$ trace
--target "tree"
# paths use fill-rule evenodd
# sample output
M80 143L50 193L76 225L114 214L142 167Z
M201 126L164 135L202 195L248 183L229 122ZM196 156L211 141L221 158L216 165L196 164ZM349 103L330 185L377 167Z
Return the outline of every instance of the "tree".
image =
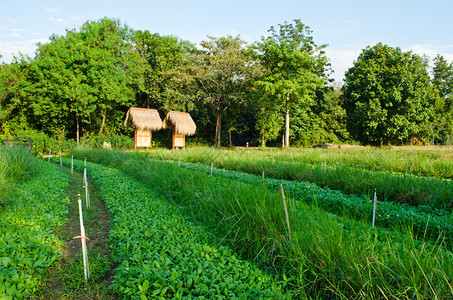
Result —
M216 147L221 147L221 136L222 114L227 110L239 103L244 102L244 94L250 86L257 71L252 56L247 53L247 44L238 37L227 36L218 38L210 37L208 41L201 41L202 49L197 57L196 78L199 88L199 96L205 99L206 102L212 105L216 113L216 119L215 142Z
M132 31L117 20L104 18L98 21L86 22L79 31L75 30L68 30L64 36L51 35L49 43L39 45L34 59L22 59L22 64L28 68L27 82L20 88L23 92L22 99L28 102L30 111L35 117L39 117L42 124L52 125L63 130L70 128L71 124L75 124L76 141L79 142L80 130L84 123L88 126L88 133L97 130L100 135L105 128L108 113L117 114L117 110L122 110L132 102L134 94L133 87L138 74L141 70L141 60L130 39Z
M167 111L172 110L191 111L194 107L195 90L194 92L195 80L191 73L191 67L195 50L195 46L187 41L183 41L173 36L162 36L156 33L152 34L146 30L144 31L136 31L134 35L134 40L142 58L146 62L144 66L143 76L139 86L140 91L143 95L139 101L143 102L142 106L151 107Z
M380 144L399 141L405 138L414 137L426 137L432 130L429 123L433 113L433 106L436 97L435 92L431 85L427 67L427 61L421 57L411 52L403 52L398 48L393 48L380 43L374 46L365 48L353 65L346 73L345 79L343 104L347 114L347 127L352 137L364 143Z
M263 37L261 41L255 45L258 52L258 57L265 69L265 74L262 79L257 81L256 85L265 94L274 99L274 110L283 110L285 117L285 130L284 143L285 147L289 147L290 113L296 110L307 110L314 102L316 90L323 87L327 71L329 66L328 61L323 50L327 45L316 46L311 35L312 31L299 20L294 20L293 23L289 23L279 24L279 32L272 26L269 31L271 36Z
M436 132L438 138L443 138L446 136L450 137L453 133L453 63L448 64L448 63L443 56L437 55L434 61L433 76L432 83L439 94L439 98L435 106L436 113L434 121Z

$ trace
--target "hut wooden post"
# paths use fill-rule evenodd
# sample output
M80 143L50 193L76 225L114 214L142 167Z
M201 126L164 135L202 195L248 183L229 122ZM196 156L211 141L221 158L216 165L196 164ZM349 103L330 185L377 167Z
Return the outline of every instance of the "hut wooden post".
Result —
M134 137L134 152L136 150L137 146L137 127L135 128Z

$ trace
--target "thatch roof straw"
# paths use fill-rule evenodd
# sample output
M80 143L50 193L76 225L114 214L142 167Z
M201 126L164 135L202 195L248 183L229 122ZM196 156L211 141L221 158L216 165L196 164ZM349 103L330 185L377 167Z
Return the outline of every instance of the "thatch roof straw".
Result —
M153 109L139 108L131 107L126 114L126 118L123 125L133 125L142 130L158 130L162 128L162 121L157 110Z
M190 135L195 134L196 129L196 125L191 117L189 113L173 111L170 111L166 116L163 122L163 128L172 128L177 134Z

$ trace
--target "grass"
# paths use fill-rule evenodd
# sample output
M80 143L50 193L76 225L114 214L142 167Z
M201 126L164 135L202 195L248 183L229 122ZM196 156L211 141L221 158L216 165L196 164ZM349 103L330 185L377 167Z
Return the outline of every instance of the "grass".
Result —
M112 285L113 289L124 297L145 299L154 297L180 299L198 298L203 299L279 299L284 297L272 277L261 271L249 262L241 260L227 247L216 245L211 235L200 226L189 222L176 207L170 205L153 191L137 181L114 169L88 163L91 178L98 186L100 195L105 199L113 218L113 224L110 236L114 261L119 263ZM84 165L81 161L75 161L75 167L79 169Z
M295 298L313 297L346 299L377 298L402 299L441 299L452 295L453 256L440 245L414 240L410 230L388 231L373 229L369 225L322 211L315 206L287 199L292 238L289 238L281 196L263 187L250 186L238 182L178 168L176 164L160 163L145 157L111 151L89 151L75 153L78 157L113 166L140 180L156 191L165 196L170 203L177 206L193 219L201 223L218 238L219 242L229 245L241 253L242 257L255 262L263 269L275 272Z
M451 180L432 177L422 177L411 174L393 172L389 170L377 171L349 165L345 163L328 161L326 157L322 162L318 161L324 150L313 149L301 150L293 154L295 150L284 152L277 150L264 151L224 150L218 150L207 148L174 151L162 150L149 152L150 157L210 165L213 161L213 166L260 175L264 171L267 177L281 179L313 182L319 186L341 191L347 194L365 195L372 196L374 189L378 190L380 200L397 202L412 205L429 205L436 208L453 210L453 185ZM350 155L355 161L359 161L370 156L374 152L376 163L386 161L376 158L381 155L391 156L394 150L358 150L344 149L349 151ZM447 169L453 168L453 160L443 159L436 161ZM404 159L402 155L395 155L395 160ZM338 155L346 157L345 150ZM334 160L337 156L332 155L329 159ZM317 157L317 159L307 159L311 157ZM307 161L300 162L303 158Z
M8 147L0 145L0 207L5 200L10 198L17 192L18 184L32 177L39 170L35 163L33 156L29 155L29 151L22 147Z

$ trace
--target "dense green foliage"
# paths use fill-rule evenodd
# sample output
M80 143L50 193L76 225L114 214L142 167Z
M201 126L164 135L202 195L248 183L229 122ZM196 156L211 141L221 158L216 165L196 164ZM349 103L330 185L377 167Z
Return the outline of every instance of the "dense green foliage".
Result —
M338 191L322 188L312 183L281 180L270 178L262 178L262 176L228 170L213 168L213 175L237 180L248 184L261 185L265 185L271 189L278 192L282 184L285 191L292 199L303 201L309 204L315 204L320 208L328 212L334 213L338 215L345 215L351 218L368 222L372 219L373 205L373 200L366 196L346 195ZM426 205L415 206L402 205L397 203L378 201L376 212L376 226L395 229L402 228L411 228L416 239L423 239L427 238L437 242L446 242L447 248L452 249L453 241L453 216L450 212ZM210 173L210 167L204 165L196 164L180 163L180 166L191 170L202 171L206 173Z
M323 161L314 164L310 163L279 160L276 162L271 159L264 159L258 154L254 155L244 151L231 151L215 152L208 150L195 149L182 153L167 151L154 152L152 156L156 157L167 158L175 160L182 159L187 162L197 162L208 165L212 162L218 167L260 175L264 171L267 177L286 180L307 181L312 182L320 186L325 186L331 189L339 190L346 194L371 195L378 189L379 199L385 201L390 201L414 205L427 205L451 211L453 207L453 185L451 180L445 179L415 176L385 171L373 171L346 165L332 166ZM448 162L444 166L449 167Z
M432 134L433 130L430 126L434 112L435 103L437 98L431 83L427 69L427 63L421 57L410 52L403 52L398 48L393 48L379 43L372 47L367 47L360 55L352 68L347 71L345 79L344 94L344 106L348 115L347 124L348 130L354 138L366 144L386 144L416 137L425 137Z
M146 299L156 297L179 299L231 299L235 298L242 299L256 298L277 299L284 297L273 279L248 262L240 259L229 248L217 245L203 228L188 221L178 209L164 200L154 191L114 169L88 163L87 167L90 178L97 186L99 195L104 200L113 219L109 239L115 260L118 265L112 285L113 290L128 299ZM83 161L75 161L75 168L81 171L83 167ZM70 160L65 160L65 164L71 164Z
M426 143L434 137L435 143L450 144L453 133L453 106L451 98L453 65L438 55L434 60L434 68L430 68L427 59L380 43L366 47L346 74L345 85L331 83L329 60L324 51L327 45L317 45L308 26L297 20L270 27L268 35L249 45L238 36L209 37L198 46L178 38L129 28L116 19L103 18L96 21L89 21L79 28L70 29L60 36L53 34L47 43L39 44L34 57L19 56L9 64L0 64L0 138L38 138L37 150L45 152L51 148L70 148L74 142L84 144L94 136L132 136L133 128L122 126L126 111L132 106L158 109L162 119L170 109L190 112L197 125L196 141L217 146L228 145L284 145L302 146L330 142L349 142L351 138L366 144L399 143L403 140ZM156 142L169 147L168 131L156 133ZM431 70L433 75L432 81L428 75Z
M284 143L285 147L289 147L290 114L307 121L309 117L310 107L314 105L315 92L324 86L325 72L328 62L322 50L326 45L318 46L314 43L310 28L296 19L293 24L280 24L278 32L273 26L269 31L271 36L263 37L261 42L256 45L258 56L265 70L262 78L255 83L265 96L265 101L271 101L270 105L266 105L260 116L263 120L271 119L275 111L283 111L285 116L285 136ZM267 124L261 120L259 128L261 132L269 130L269 125L275 126L275 123ZM263 132L263 141L265 141Z
M14 157L10 157L9 166L16 164L18 160L27 161L25 169L18 172L13 171L13 176L19 173L30 172L34 174L25 182L22 177L15 195L8 197L5 203L0 210L0 299L24 299L37 292L44 283L45 273L48 268L53 265L55 261L61 258L59 248L62 243L55 235L55 230L64 224L67 213L67 199L66 191L68 184L68 178L59 170L43 161L34 158L32 165L27 162L31 160L29 154L17 152ZM5 150L1 150L1 160L5 159ZM19 156L27 156L19 160Z
M327 298L336 297L348 299L361 298L384 298L399 299L447 297L453 292L451 288L453 258L450 252L434 244L415 240L409 231L403 234L398 232L372 228L368 225L323 211L314 206L287 199L289 221L291 225L291 235L289 232L280 194L270 191L264 186L249 185L233 180L209 175L204 172L179 168L177 163L159 162L139 154L132 154L109 151L79 151L74 155L115 167L138 179L176 205L185 213L199 221L223 243L227 243L236 249L241 255L254 261L263 268L273 269L279 274L294 298L315 297Z
M29 151L21 147L5 147L0 145L0 208L5 200L13 196L17 190L17 186L20 182L25 181L33 176L36 170L33 157L29 155Z

